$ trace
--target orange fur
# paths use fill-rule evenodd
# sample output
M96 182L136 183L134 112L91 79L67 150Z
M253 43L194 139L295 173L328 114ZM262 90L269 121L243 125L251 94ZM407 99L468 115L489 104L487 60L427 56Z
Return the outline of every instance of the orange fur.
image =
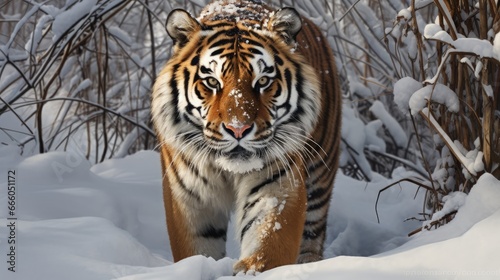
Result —
M167 221L167 225L172 253L175 262L193 255L195 251L192 242L191 230L186 224L182 209L177 200L173 196L171 186L167 177L169 174L163 174L163 197ZM162 169L165 173L170 168L168 168L171 163L171 158L168 154L172 154L166 145L162 145L160 152Z
M252 256L248 257L237 262L234 266L235 271L262 271L271 269L280 266L296 263L299 251L305 217L306 204L307 202L305 184L301 179L296 181L300 181L297 186L288 186L290 192L287 193L286 204L281 213L274 213L268 216L266 220L256 229L259 232L265 233L261 241L261 245ZM294 168L294 173L293 177L298 178L304 177L305 173ZM274 227L278 224L280 228L275 230Z

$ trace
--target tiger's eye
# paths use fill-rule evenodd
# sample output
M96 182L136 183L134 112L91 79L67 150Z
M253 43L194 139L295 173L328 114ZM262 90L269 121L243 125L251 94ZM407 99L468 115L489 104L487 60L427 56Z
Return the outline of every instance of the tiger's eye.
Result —
M260 78L259 77L258 84L261 88L262 87L266 86L269 82L270 80L268 77L264 76Z
M217 79L212 77L210 77L207 79L207 83L209 87L217 89L219 84L219 83Z

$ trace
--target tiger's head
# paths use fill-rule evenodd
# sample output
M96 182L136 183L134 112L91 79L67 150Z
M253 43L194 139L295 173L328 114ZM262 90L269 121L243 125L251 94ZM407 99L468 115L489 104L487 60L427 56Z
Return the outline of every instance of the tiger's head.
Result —
M220 167L231 172L242 173L261 169L266 163L274 160L287 161L290 153L297 153L304 149L308 137L316 123L320 108L320 88L317 76L301 54L295 51L295 38L301 28L302 20L293 8L285 8L273 13L251 1L252 5L238 6L234 9L224 9L224 13L208 6L197 21L184 10L173 10L167 19L166 28L174 43L174 50L171 58L155 83L152 102L152 118L161 140L175 148L177 152L188 154L195 160L210 160Z

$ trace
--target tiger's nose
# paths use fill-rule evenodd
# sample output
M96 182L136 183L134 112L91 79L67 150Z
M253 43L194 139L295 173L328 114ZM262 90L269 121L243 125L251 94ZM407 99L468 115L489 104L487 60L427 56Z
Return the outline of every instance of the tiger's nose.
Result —
M224 130L228 132L231 136L237 139L240 139L246 136L252 130L253 124L252 125L248 125L238 124L237 125L231 124L226 124L222 123Z

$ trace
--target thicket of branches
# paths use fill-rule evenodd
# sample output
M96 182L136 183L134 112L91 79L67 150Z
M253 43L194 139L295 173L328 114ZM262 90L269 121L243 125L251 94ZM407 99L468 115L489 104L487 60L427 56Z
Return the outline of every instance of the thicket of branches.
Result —
M495 1L482 0L398 1L364 1L344 0L346 19L337 40L344 42L343 48L339 53L349 65L347 69L351 93L350 97L361 119L368 124L379 119L384 123L386 148L385 152L365 146L365 154L373 169L390 176L387 167L402 164L416 171L417 175L407 179L419 184L427 190L429 214L422 213L425 218L442 207L442 198L450 192L461 191L468 193L475 182L485 171L500 179L500 77L499 64L500 36L495 36L500 30L500 4ZM397 131L391 131L374 106L380 100L406 133L406 143L395 138ZM423 98L426 104L410 114L411 104L419 98ZM458 110L447 107L452 100L457 100ZM358 43L355 48L344 47L354 42ZM396 109L395 97L400 108ZM353 169L358 172L363 168Z
M494 46L500 47L500 36L495 46L495 35L500 29L499 5L493 0L390 0L386 1L346 0L326 1L270 0L265 2L275 6L293 6L323 29L335 53L345 97L344 117L357 121L367 138L356 147L347 141L343 141L342 171L353 177L370 180L373 170L390 178L396 168L402 166L415 172L415 178L429 193L429 207L434 211L440 209L442 197L452 191L468 191L477 178L486 171L500 178L500 120L500 74ZM150 90L157 74L170 55L171 42L164 30L165 19L173 8L183 8L195 14L206 4L207 0L164 1L159 0L50 0L41 2L32 0L7 0L0 3L0 142L16 143L26 153L78 149L92 162L100 162L108 158L123 156L141 149L152 149L156 146L149 115ZM443 104L430 97L423 111L412 115L394 103L398 83L404 89L409 78L419 87L432 86L431 93L442 85L450 89L459 100L459 111L452 112ZM477 41L462 44L464 38L478 40L492 49L489 55L468 46Z
M170 43L166 38L162 23L168 11L173 8L168 1L151 0L135 1L120 1L114 0L96 1L54 0L41 3L34 1L7 1L2 4L3 18L1 27L0 70L1 77L0 89L1 94L0 114L12 112L23 126L18 129L3 129L3 133L22 147L36 150L42 153L49 150L78 149L92 162L100 162L107 158L123 156L136 150L154 148L155 138L149 122L149 99L151 86L160 65L164 63L169 54Z

